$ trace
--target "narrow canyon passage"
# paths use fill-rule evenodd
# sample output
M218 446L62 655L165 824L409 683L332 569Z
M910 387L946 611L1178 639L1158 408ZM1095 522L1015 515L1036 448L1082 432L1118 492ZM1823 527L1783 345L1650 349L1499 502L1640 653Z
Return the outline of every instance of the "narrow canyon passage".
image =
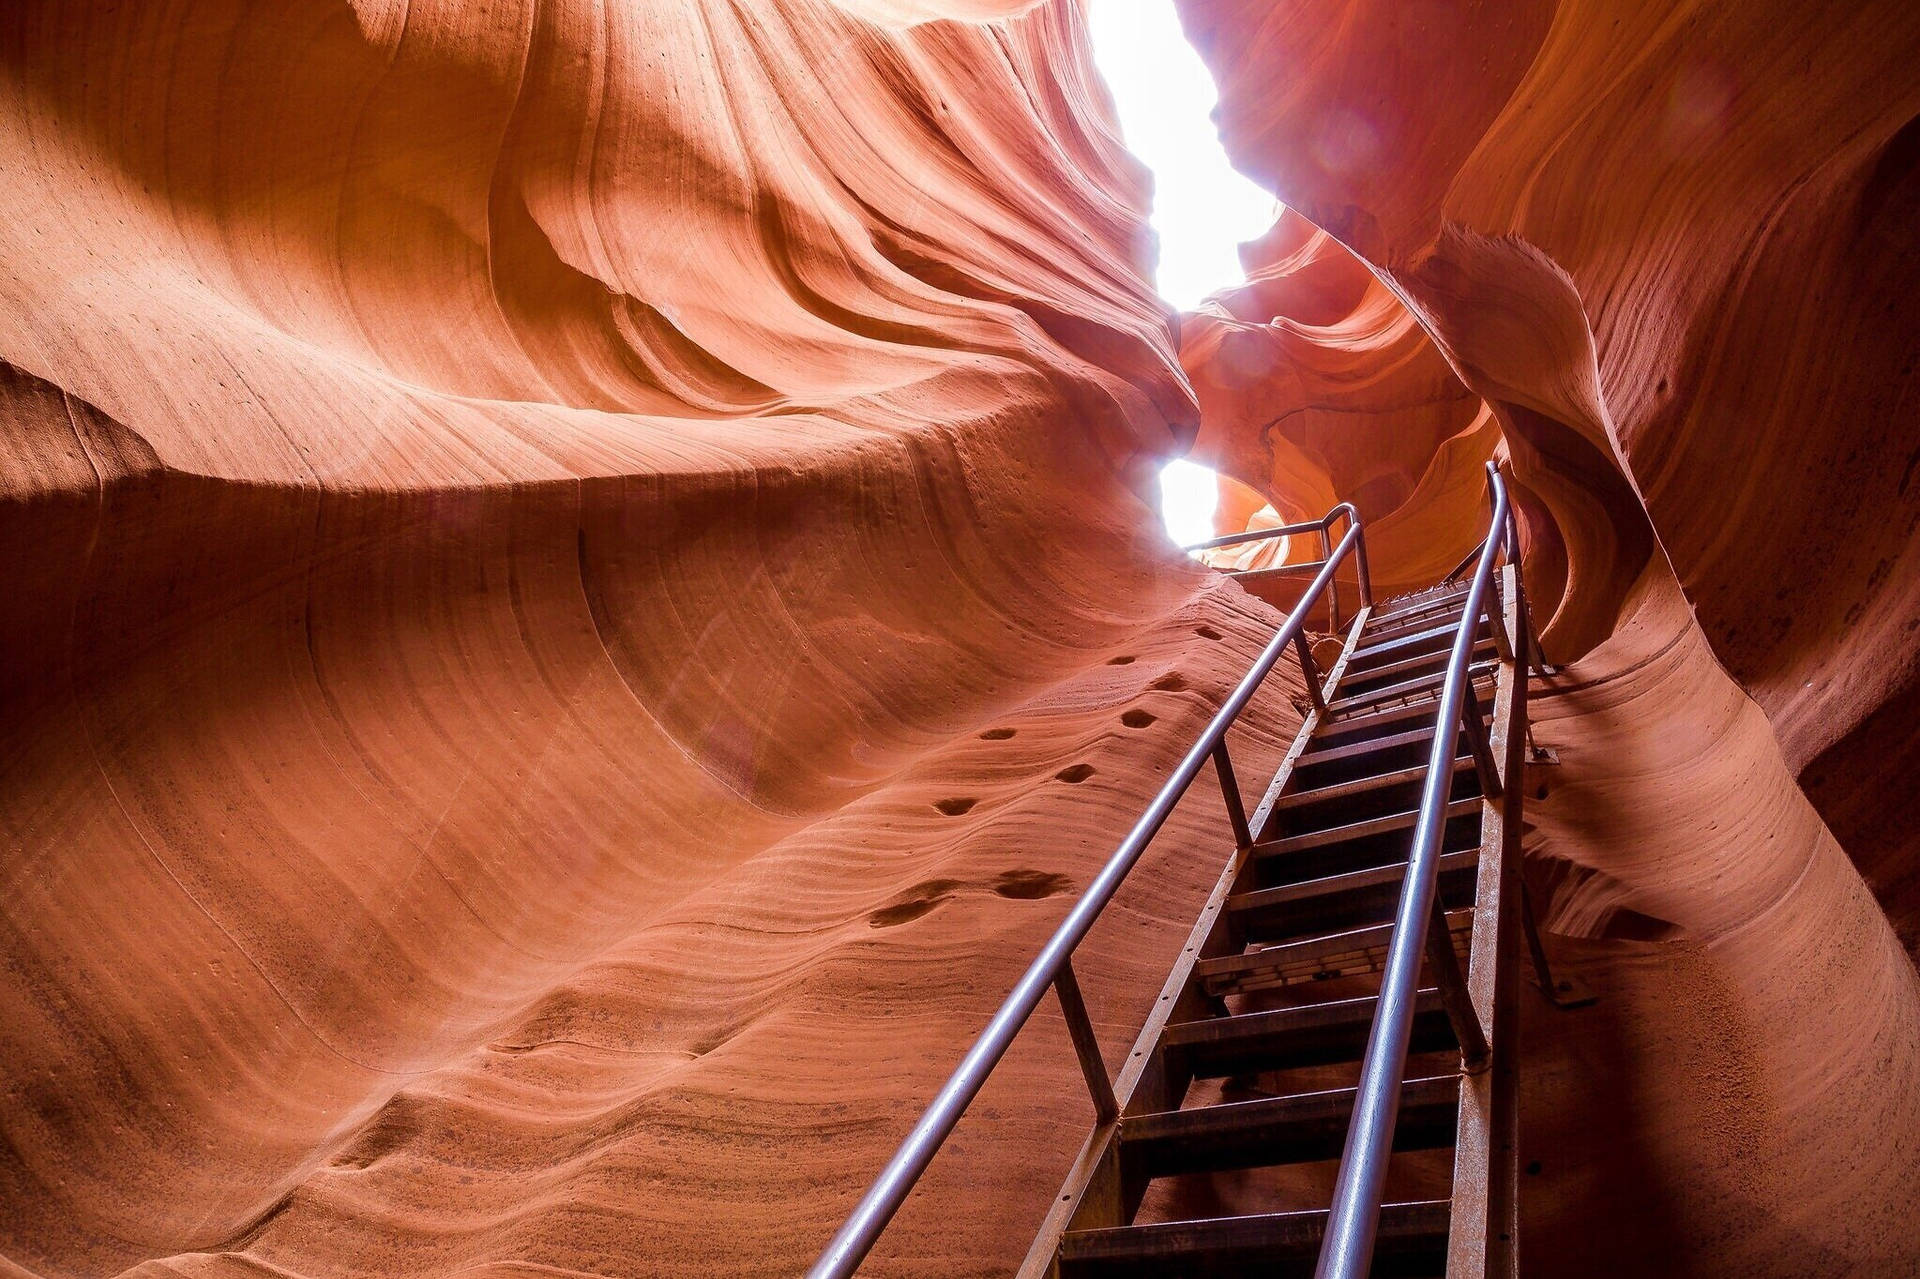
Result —
M1520 868L1559 969L1596 998L1566 1011L1522 990L1519 1229L1525 1275L1906 1275L1920 1272L1920 853L1905 806L1919 787L1920 9L1890 0L1820 8L1710 0L1408 5L1388 0L1180 0L1144 41L1219 95L1213 123L1257 221L1230 263L1183 268L1094 47L1130 25L1123 0L780 0L776 3L14 0L0 18L0 529L10 605L0 611L0 1272L38 1276L794 1275L809 1266L987 1019L1278 628L1299 590L1219 571L1312 559L1314 547L1183 556L1161 524L1161 469L1174 458L1218 473L1210 534L1359 511L1380 601L1438 583L1487 533L1488 461L1504 467L1549 672L1532 682ZM1056 1196L1091 1115L1060 1007L1046 1002L957 1128L862 1273L937 1276L1013 1274ZM1093 1026L1116 1073L1230 852L1216 792L1186 799L1074 958ZM1299 670L1283 662L1234 728L1234 762L1257 795L1314 708ZM1227 1207L1272 1188L1253 1176L1193 1193Z

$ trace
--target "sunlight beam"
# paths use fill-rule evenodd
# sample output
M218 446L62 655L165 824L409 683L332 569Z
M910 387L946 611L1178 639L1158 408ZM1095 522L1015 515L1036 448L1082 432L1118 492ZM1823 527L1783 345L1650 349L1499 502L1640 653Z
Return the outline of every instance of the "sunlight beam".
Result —
M1218 481L1214 471L1192 462L1177 458L1161 470L1162 511L1169 536L1177 545L1186 545L1209 539L1214 535L1213 519L1218 501Z
M1218 96L1208 69L1186 39L1171 0L1090 0L1088 14L1096 63L1114 98L1126 146L1154 172L1155 185L1151 221L1160 242L1155 287L1175 308L1191 310L1211 292L1244 282L1236 246L1264 234L1280 212L1275 197L1230 167L1210 116Z

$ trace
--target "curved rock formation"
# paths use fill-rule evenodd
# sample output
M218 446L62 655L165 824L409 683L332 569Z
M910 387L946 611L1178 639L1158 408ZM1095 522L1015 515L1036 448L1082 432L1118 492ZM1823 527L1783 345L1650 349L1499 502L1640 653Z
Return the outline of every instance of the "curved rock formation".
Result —
M1360 262L1329 236L1289 209L1263 239L1242 248L1249 279L1243 287L1224 291L1181 322L1181 356L1202 407L1201 430L1189 456L1262 491L1286 522L1316 518L1339 500L1353 502L1367 525L1375 584L1383 594L1429 586L1454 566L1473 544L1484 515L1481 469L1500 439L1500 428L1483 402L1467 391L1406 307ZM1246 525L1222 504L1223 525ZM1294 558L1315 558L1318 546L1305 546Z
M1624 1273L1896 1276L1920 1262L1920 978L1872 894L1794 782L1762 712L1722 670L1669 573L1651 569L1629 598L1629 617L1613 639L1536 690L1535 737L1559 762L1530 769L1528 856L1559 964L1584 977L1600 998L1593 1007L1566 1014L1527 999L1521 1154L1531 1174L1522 1201L1525 1250L1539 1273L1590 1277Z
M1447 8L1336 0L1272 6L1229 0L1180 0L1185 23L1221 83L1221 128L1233 160L1353 251L1411 308L1465 384L1490 405L1524 490L1529 584L1553 612L1548 649L1573 663L1540 701L1540 739L1562 748L1530 848L1555 927L1575 937L1602 1001L1593 1015L1533 1019L1547 1082L1529 1092L1526 1130L1544 1178L1529 1197L1534 1260L1549 1274L1661 1273L1900 1274L1920 1265L1917 1088L1920 1006L1912 964L1843 851L1851 852L1910 946L1920 903L1913 890L1920 849L1898 815L1920 772L1912 633L1920 624L1920 493L1913 490L1917 244L1920 18L1908 5L1866 4L1817 13L1718 3ZM1250 427L1297 398L1270 381L1231 392L1220 455L1255 447ZM1200 387L1218 358L1202 350ZM1309 348L1292 368L1328 358Z
M1272 611L1172 553L1144 501L1155 463L1194 442L1290 515L1357 494L1389 589L1457 558L1485 456L1504 449L1524 488L1530 577L1567 670L1540 698L1542 739L1560 751L1531 838L1542 896L1602 1001L1587 1017L1536 1016L1528 1128L1542 1179L1527 1200L1544 1272L1898 1273L1913 1269L1920 991L1844 846L1911 927L1914 850L1881 793L1913 782L1912 378L1916 17L1892 2L1805 16L1764 6L1184 3L1220 79L1234 153L1300 210L1258 252L1251 282L1179 330L1146 284L1145 176L1117 143L1072 0L783 0L779 3L14 0L0 16L0 527L10 607L0 611L0 1269L39 1275L790 1274L822 1244L1022 965L1269 634ZM1051 1014L1037 1020L887 1237L875 1274L999 1273L1020 1255L1088 1118L1073 1059ZM1219 863L1217 798L1196 792L1086 947L1081 979L1110 1053L1122 1053ZM1295 722L1283 682L1235 740L1249 778L1271 763Z
M1920 206L1920 12L1894 0L1823 10L1722 3L1562 3L1446 9L1369 0L1310 0L1278 7L1238 0L1179 0L1184 22L1221 84L1220 128L1233 161L1367 260L1416 312L1463 377L1500 415L1518 474L1549 512L1573 582L1547 639L1565 657L1604 637L1651 546L1638 514L1642 503L1718 657L1760 704L1837 834L1888 889L1910 882L1920 850L1869 798L1890 766L1910 780L1920 767L1909 723L1917 690L1911 633L1920 622L1920 487L1912 482L1920 256L1912 232ZM1920 901L1887 892L1888 909L1911 931ZM1551 557L1534 557L1536 591L1559 576Z
M822 1242L968 1033L1264 636L1261 610L1173 557L1136 492L1194 427L1165 312L1144 281L1143 175L1114 139L1073 9L1053 6L996 25L910 24L911 6L485 5L209 1L172 7L13 3L0 18L0 262L0 488L9 595L4 650L5 979L0 982L0 1253L38 1275L102 1275L128 1268L449 1275L500 1265L650 1274L782 1274ZM1150 878L1129 922L1168 931L1207 870L1183 863ZM1142 988L1141 959L1107 941L1102 1009ZM1057 1088L1032 1132L1064 1145L1083 1116ZM1004 1203L1038 1207L1047 1190L1014 1181Z

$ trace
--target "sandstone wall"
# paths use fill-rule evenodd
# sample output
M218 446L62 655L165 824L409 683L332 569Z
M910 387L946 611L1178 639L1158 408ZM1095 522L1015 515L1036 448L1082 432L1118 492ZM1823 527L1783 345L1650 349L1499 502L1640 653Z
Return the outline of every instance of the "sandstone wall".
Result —
M1908 922L1912 850L1886 796L1912 784L1911 390L1913 18L1897 4L1804 16L1751 6L1184 5L1223 84L1229 145L1301 213L1255 255L1251 286L1176 330L1146 285L1145 177L1118 146L1072 3L468 3L20 2L0 15L0 564L0 883L0 1256L30 1274L790 1274L819 1247L1042 938L1272 628L1272 612L1172 555L1143 500L1155 462L1194 441L1303 514L1349 486L1376 512L1382 581L1416 581L1456 555L1484 456L1508 452L1523 483L1531 577L1569 671L1541 700L1542 737L1562 750L1531 838L1554 925L1603 996L1591 1015L1537 1015L1528 1126L1543 1171L1528 1204L1546 1272L1896 1273L1915 1261L1914 970L1842 848ZM886 1240L876 1274L994 1274L1019 1256L1088 1117L1063 1032L1046 1012ZM1225 850L1214 796L1197 793L1094 938L1081 971L1110 1055L1122 1053ZM1245 729L1243 775L1258 776L1295 723L1284 678Z
M1609 632L1624 594L1652 553L1669 560L1719 659L1767 713L1786 757L1912 941L1914 843L1877 796L1894 777L1914 785L1915 628L1920 626L1920 489L1911 480L1920 430L1913 334L1920 328L1920 168L1920 11L1900 2L1820 6L1572 0L1519 4L1407 5L1381 0L1180 0L1184 22L1222 86L1221 129L1233 161L1368 261L1419 316L1464 379L1500 416L1519 476L1551 517L1530 521L1554 554L1535 556L1535 588L1558 607L1547 638L1560 657L1579 655Z
M1358 256L1412 310L1466 387L1490 406L1521 488L1529 580L1563 671L1539 692L1538 735L1562 760L1538 771L1530 874L1552 927L1601 995L1594 1009L1564 1015L1529 1004L1526 1249L1539 1274L1905 1274L1920 1264L1915 1057L1920 1020L1912 962L1916 846L1901 815L1916 786L1914 700L1920 498L1908 481L1915 443L1916 119L1920 117L1920 22L1911 6L1556 3L1485 5L1180 0L1185 24L1221 83L1220 122L1231 158ZM1258 379L1207 419L1224 457L1253 446L1245 428L1293 397ZM1285 364L1316 370L1339 358L1337 331L1290 350ZM1296 297L1244 318L1290 334ZM1219 354L1187 343L1197 387L1214 383ZM1430 474L1454 460L1423 448Z
M5 551L0 910L0 1254L28 1273L466 1274L493 1268L636 1274L789 1274L818 1247L1271 625L1262 609L1173 556L1138 494L1196 421L1165 313L1143 279L1145 176L1117 145L1072 6L1037 8L995 26L931 22L900 6L183 0L159 5L9 3L0 14L0 539ZM1086 1117L1064 1038L1043 1024L1010 1078L1038 1086L994 1097L1021 1121L968 1149L1011 1174L975 1193L976 1164L943 1164L929 1213L900 1223L899 1267L937 1275L1018 1251L1038 1214ZM1133 941L1183 931L1214 858L1152 866L1087 965L1114 1052L1151 999L1166 957ZM1248 771L1293 714L1282 689L1250 731ZM1216 848L1203 803L1171 834Z

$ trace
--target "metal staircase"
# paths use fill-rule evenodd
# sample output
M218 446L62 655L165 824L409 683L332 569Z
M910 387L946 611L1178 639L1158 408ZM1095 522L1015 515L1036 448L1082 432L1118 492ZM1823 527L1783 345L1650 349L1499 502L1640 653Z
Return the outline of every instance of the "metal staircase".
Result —
M816 1279L851 1275L1049 986L1058 993L1097 1117L1019 1273L1025 1279L1252 1274L1509 1276L1517 1273L1516 1060L1518 942L1524 929L1545 991L1554 991L1517 877L1528 671L1539 659L1517 565L1518 530L1500 473L1488 466L1492 511L1485 542L1435 588L1374 606L1357 514L1344 504L1315 523L1225 538L1206 545L1319 532L1324 558L1275 572L1315 573L1298 605L1019 983L810 1274ZM1210 759L1220 779L1234 848L1116 1081L1109 1079L1071 967L1071 954L1178 801ZM1330 1203L1277 1203L1249 1215L1140 1220L1157 1179L1339 1160ZM1299 733L1249 818L1228 752L1226 733L1288 646L1296 650L1312 702ZM1395 1151L1453 1149L1448 1197L1387 1201L1387 1172ZM1322 601L1343 649L1326 673L1315 666L1304 624ZM1334 581L1351 557L1362 606L1342 627ZM1343 518L1348 528L1336 546L1329 531Z

